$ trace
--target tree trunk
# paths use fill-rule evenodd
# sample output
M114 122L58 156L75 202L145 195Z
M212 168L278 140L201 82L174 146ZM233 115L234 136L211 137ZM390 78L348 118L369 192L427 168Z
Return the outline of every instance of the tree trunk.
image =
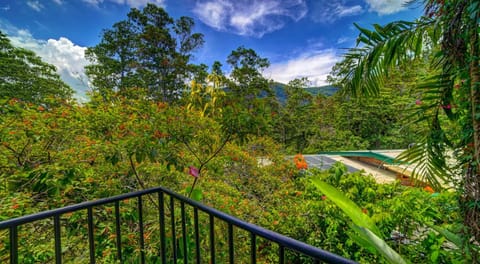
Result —
M472 168L467 174L465 179L464 196L466 204L464 204L465 216L464 220L466 225L477 242L480 241L480 169L480 77L479 58L480 54L479 49L480 44L477 29L475 26L471 31L470 42L470 85L472 120L473 129L474 157Z

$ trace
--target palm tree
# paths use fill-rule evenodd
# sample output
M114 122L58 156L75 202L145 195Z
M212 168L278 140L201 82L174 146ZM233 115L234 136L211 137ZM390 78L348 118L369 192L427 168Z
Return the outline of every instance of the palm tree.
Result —
M424 15L414 22L402 21L393 22L383 26L377 25L371 30L355 25L361 31L357 41L357 47L349 49L343 60L336 69L336 74L342 77L342 91L351 96L376 96L384 80L394 68L416 60L430 60L430 76L421 80L417 87L421 102L413 116L417 122L428 122L430 130L424 134L424 140L402 154L400 158L417 165L414 171L416 177L429 182L435 188L441 188L448 184L455 187L461 193L460 204L463 211L464 223L473 239L480 242L480 74L479 69L480 47L480 0L423 0ZM453 166L446 155L453 155L458 162Z

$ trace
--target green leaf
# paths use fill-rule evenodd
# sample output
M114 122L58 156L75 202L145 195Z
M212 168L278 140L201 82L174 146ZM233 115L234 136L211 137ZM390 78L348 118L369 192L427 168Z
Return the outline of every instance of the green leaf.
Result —
M202 189L196 188L191 192L191 194L190 198L195 201L202 201L203 197ZM186 190L187 195L191 190L191 187L187 187Z
M356 231L353 224L350 226L352 230L348 232L347 233L349 237L359 245L373 254L376 254L377 252L376 248L373 246L367 238L360 234Z
M353 228L362 235L363 238L366 238L367 241L378 250L378 251L389 263L402 264L406 264L405 260L382 239L373 233L373 232L366 228L358 226L354 226Z
M355 225L367 228L372 231L376 234L380 235L380 232L373 221L368 215L364 214L360 208L351 200L335 188L317 178L318 179L312 179L312 183L324 194L339 207L351 219Z
M442 235L448 240L453 243L453 244L459 248L462 248L463 242L462 238L459 236L445 229L435 225L429 225L429 227L433 229Z
M145 156L145 153L142 149L141 151L137 151L135 154L136 161L139 163L140 163L144 160Z
M357 236L350 234L350 236L356 243L370 251L374 248L387 260L391 263L401 264L406 263L400 255L391 248L388 245L383 239L378 236L380 232L371 218L361 212L363 211L351 200L335 188L317 178L318 179L312 179L312 183L323 193L338 206L340 207L345 214L347 214L354 224L351 227L361 236Z

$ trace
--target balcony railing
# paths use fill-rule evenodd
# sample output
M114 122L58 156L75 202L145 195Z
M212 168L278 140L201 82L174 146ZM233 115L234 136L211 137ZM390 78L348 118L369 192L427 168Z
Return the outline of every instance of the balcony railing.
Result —
M103 264L105 254L99 253L99 246L106 247L99 239L105 233L110 233L113 263L252 263L356 263L350 260L244 221L161 187L157 187L102 199L68 206L0 222L0 232L6 235L3 240L4 254L10 255L0 258L0 262L9 260L12 264L25 262L23 254L32 251L31 247L39 246L32 242L34 237L46 237L37 232L50 233L52 244L50 262L60 263L65 262L96 263L99 259ZM67 230L76 229L86 231L84 235L88 247L84 244L85 252L78 253L74 260L68 258L74 253L68 251L82 250L79 246L68 245ZM125 217L125 213L132 201L135 205L130 208L135 217ZM34 234L19 235L22 229L36 230ZM40 224L40 227L29 229L25 226ZM135 250L131 250L131 240L135 240ZM156 242L151 239L152 233L156 238ZM74 213L81 215L72 219ZM108 228L109 222L114 230ZM102 214L105 210L110 213ZM129 251L124 248L128 245ZM44 246L45 242L40 242Z

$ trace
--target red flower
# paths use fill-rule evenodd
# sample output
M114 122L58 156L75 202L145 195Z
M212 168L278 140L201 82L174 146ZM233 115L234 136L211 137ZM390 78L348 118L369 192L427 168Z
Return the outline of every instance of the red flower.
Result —
M189 174L194 177L197 178L199 177L199 172L198 168L194 167L195 166L190 166L189 169Z
M416 105L421 105L422 103L423 102L419 99L418 98L415 102Z

